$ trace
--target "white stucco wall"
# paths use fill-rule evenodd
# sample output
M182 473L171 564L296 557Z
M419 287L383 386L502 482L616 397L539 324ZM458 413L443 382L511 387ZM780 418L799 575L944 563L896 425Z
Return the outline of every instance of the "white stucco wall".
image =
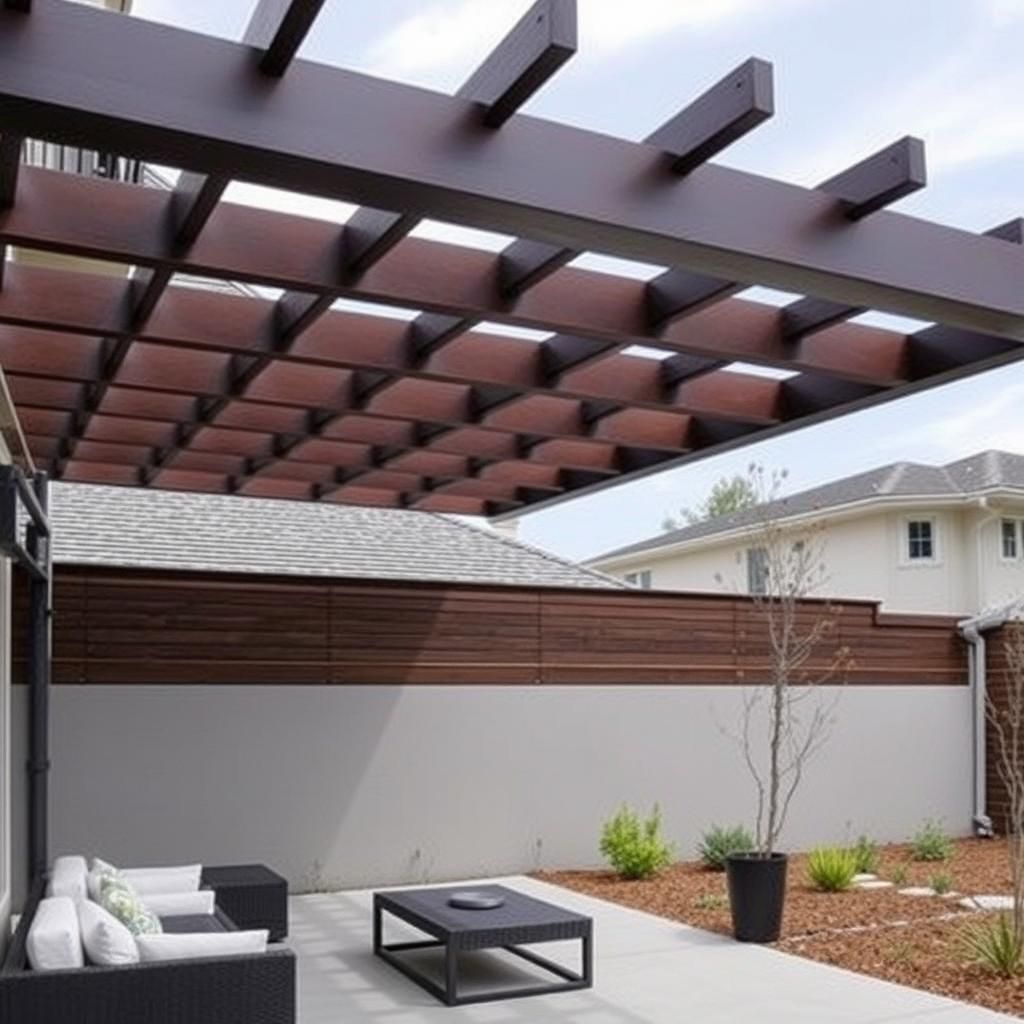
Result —
M719 729L736 718L742 691L731 687L205 687L61 686L52 692L52 850L98 854L120 863L264 861L281 869L296 887L337 887L436 880L548 867L595 865L600 824L623 800L645 806L660 800L668 833L685 857L709 823L750 820L753 794L737 750ZM792 849L867 833L882 841L907 838L926 817L941 818L954 834L970 831L970 694L965 687L892 686L848 687L842 694L834 736L812 768L794 807L786 842ZM17 686L16 701L24 710L25 690Z
M973 506L950 508L920 506L859 513L853 516L825 520L821 536L827 580L818 595L880 601L885 611L969 615L1024 593L1024 556L1010 563L999 556L999 510L980 510ZM651 570L653 588L745 593L747 585L746 552L752 541L736 539L713 545L652 554L597 567L620 578L631 572ZM910 562L905 556L907 519L933 517L937 526L938 556L934 563ZM1024 502L1018 507L1001 505L1002 513L1024 515Z

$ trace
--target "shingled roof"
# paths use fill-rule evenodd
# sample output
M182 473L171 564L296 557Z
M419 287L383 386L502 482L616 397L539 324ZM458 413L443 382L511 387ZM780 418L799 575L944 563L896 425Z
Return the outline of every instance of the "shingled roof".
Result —
M448 516L425 512L77 484L53 484L50 515L54 526L54 559L56 563L311 576L418 580L507 585L601 588L622 586L616 580L503 535Z
M994 489L1012 489L1024 492L1024 455L1002 451L990 450L948 464L939 466L912 462L898 462L818 486L786 497L755 510L747 509L666 532L655 537L614 550L588 560L591 565L718 535L750 525L768 515L771 519L785 518L836 509L873 498L959 498Z

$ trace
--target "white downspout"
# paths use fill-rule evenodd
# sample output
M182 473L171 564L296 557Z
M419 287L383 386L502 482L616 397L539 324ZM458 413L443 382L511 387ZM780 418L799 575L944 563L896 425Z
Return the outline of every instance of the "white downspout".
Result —
M968 660L969 678L972 694L973 756L973 825L976 835L983 837L991 837L995 834L991 818L987 815L986 750L986 700L987 696L986 643L983 632L978 628L978 620L969 620L961 624L961 631L969 646Z

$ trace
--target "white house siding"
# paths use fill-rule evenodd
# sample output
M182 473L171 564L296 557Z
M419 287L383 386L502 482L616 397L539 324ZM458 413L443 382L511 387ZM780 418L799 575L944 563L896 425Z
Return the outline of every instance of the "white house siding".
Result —
M1000 522L1004 515L1024 518L1024 502L1012 505L1007 504L998 508L975 512L974 517L980 528L981 536L980 555L977 559L976 586L980 585L982 597L977 609L1001 606L1024 595L1024 552L1018 547L1018 557L1014 560L1005 560L1001 554Z
M645 808L659 800L668 834L686 858L708 824L750 821L754 797L738 750L720 731L736 721L743 690L717 686L490 686L59 686L52 691L52 852L82 851L126 864L263 861L280 869L297 888L424 882L548 867L596 865L600 825L624 800ZM792 850L867 833L880 840L905 840L927 816L940 819L953 834L969 833L971 809L970 691L964 686L912 686L893 684L843 690L833 737L814 762L794 807L784 843ZM25 687L16 687L16 708L24 714Z
M818 595L876 600L888 611L966 615L1024 594L1024 556L1010 563L1000 557L999 523L1002 513L1024 515L1024 503L999 510L983 509L973 505L951 508L922 506L895 508L826 519L822 535L826 580ZM650 569L653 588L684 591L745 592L747 587L746 552L753 542L746 538L673 551L639 554L632 559L599 568L620 578L631 572ZM937 526L938 556L934 563L910 562L905 555L907 519L933 517Z

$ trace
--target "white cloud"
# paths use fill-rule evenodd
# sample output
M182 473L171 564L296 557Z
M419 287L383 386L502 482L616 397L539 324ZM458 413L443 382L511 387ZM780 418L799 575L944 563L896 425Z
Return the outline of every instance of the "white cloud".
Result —
M372 73L436 87L455 88L499 41L530 5L531 0L436 0L396 26L371 47L363 67ZM764 10L763 0L632 0L625 9L620 0L582 0L578 7L580 47L582 55L603 57L681 28L707 28ZM800 2L804 0L776 0L775 9L781 3Z
M963 39L955 50L899 89L880 97L865 97L854 106L853 117L836 124L831 134L795 158L788 158L771 172L805 185L814 185L908 133L924 139L927 149L927 166L930 174L1024 153L1024 121L1013 99L1024 92L1024 64L992 59L992 26L978 17L975 31ZM994 22L1005 21L1012 12L1024 18L1024 0L986 0Z
M1024 381L989 387L983 396L973 389L965 398L970 404L949 414L929 416L921 426L900 432L878 442L879 452L921 450L921 457L950 460L984 449L1002 449L1024 453L1024 425L1018 412L1024 405Z

